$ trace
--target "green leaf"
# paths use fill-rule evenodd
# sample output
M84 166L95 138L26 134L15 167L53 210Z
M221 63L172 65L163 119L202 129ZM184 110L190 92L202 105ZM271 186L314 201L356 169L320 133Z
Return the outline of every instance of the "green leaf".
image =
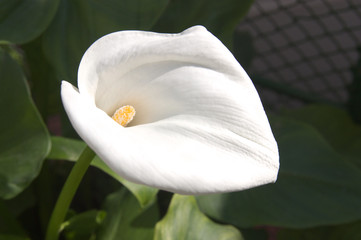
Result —
M0 240L2 235L2 234L11 235L13 235L19 237L25 237L25 233L20 224L9 210L3 200L0 200Z
M164 32L179 32L185 30L185 29L195 25L203 25L214 34L225 44L229 47L231 47L232 37L235 28L248 11L254 0L245 0L241 1L237 0L196 0L198 1L190 0L172 0L168 5L165 11L152 30Z
M350 115L343 109L326 105L311 105L298 109L285 111L284 115L311 125L318 130L336 151L348 157L357 165L361 168L361 126L354 123Z
M52 143L52 147L47 157L47 158L57 160L62 160L77 161L85 147L86 147L86 143L80 140L71 139L62 137L54 136L52 136L51 139Z
M273 239L272 237L276 235L272 233L268 233L265 226L261 228L259 227L256 228L246 228L238 229L241 231L242 235L245 240L269 240Z
M60 91L59 91L61 79L57 79L55 75L54 71L46 59L43 52L42 50L41 52L42 44L41 38L37 38L37 39L27 44L21 46L22 53L24 54L28 80L31 87L32 97L39 111L42 115L44 119L48 119L49 116L59 115L59 113L63 108L61 102Z
M321 228L303 229L299 230L291 229L282 229L277 235L277 240L290 240L288 239L297 240L329 240L328 235L328 230L325 226Z
M87 48L96 40L104 35L117 31L129 29L135 29L146 30L151 28L160 15L167 4L168 0L106 0L102 1L94 0L85 1L81 0L62 0L59 6L59 9L51 25L44 35L43 48L49 61L57 71L60 79L68 80L74 84L76 80L77 69L81 58Z
M9 200L5 200L4 202L6 210L13 216L17 218L24 214L27 211L32 208L35 208L37 204L37 199L33 188L31 184L30 186L23 191L15 197ZM1 231L1 226L0 229Z
M34 39L40 35L48 26L53 18L56 12L60 0L42 1L11 0L4 0L1 2L0 15L0 42L3 41L15 43L20 44L28 42Z
M296 230L294 229L283 229L278 233L277 238L279 240L290 240L288 239L297 240L357 240L361 239L361 221L351 223L342 225L330 226L316 228Z
M106 212L102 211L92 210L73 216L62 224L61 229L63 233L66 240L84 240L95 239L95 233L97 229L101 224L106 216Z
M142 240L149 240L153 239L154 227L159 218L159 213L157 205L154 202L146 207L142 208L137 200L130 192L123 188L122 190L109 195L106 200L103 208L107 213L107 215L97 234L97 239L102 240L135 240L133 239Z
M332 227L332 230L330 234L330 238L327 240L357 240L361 239L361 221L358 221L354 222L338 226L336 226Z
M100 169L114 178L120 182L132 192L138 200L142 207L146 206L152 202L153 202L158 190L147 186L133 183L128 181L121 177L108 167L99 157L95 157L91 164L91 165L96 167ZM52 137L52 148L48 156L49 159L62 160L76 161L87 144L79 140L69 139L61 137Z
M26 81L23 72L16 62L0 49L0 109L2 113L0 120L0 197L7 199L14 197L30 184L30 183L39 173L43 162L50 149L50 141L48 133L44 124L37 110L32 101Z
M26 237L18 236L14 235L0 234L0 240L30 240L30 238Z
M203 239L212 240L238 240L243 239L242 235L235 227L214 223L201 212L198 207L195 198L192 196L184 196L175 194L172 199L170 206L166 215L161 221L157 223L155 231L155 240L170 240L174 239L191 240Z
M246 227L258 225L270 225L294 228L303 228L331 224L338 224L356 220L361 218L361 210L360 206L361 190L359 183L361 182L361 171L355 165L344 159L335 151L315 129L308 125L296 121L279 118L273 118L272 125L279 146L280 156L280 170L278 179L276 183L240 192L226 194L198 197L200 208L206 213L220 221L230 223L242 227Z

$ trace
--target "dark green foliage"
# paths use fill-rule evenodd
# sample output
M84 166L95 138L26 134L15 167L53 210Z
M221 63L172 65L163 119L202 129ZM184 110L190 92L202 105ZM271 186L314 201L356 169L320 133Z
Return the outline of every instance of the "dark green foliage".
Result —
M11 58L7 53L0 49L0 109L2 113L0 120L0 197L7 199L12 198L26 188L37 175L40 171L43 161L50 149L50 139L45 126L31 98L28 86L24 75L21 68L16 61Z
M341 239L353 240L360 239L361 199L361 136L360 117L360 90L361 68L359 62L353 69L354 80L349 89L350 96L347 107L349 111L324 105L311 105L295 110L286 111L270 118L273 130L279 145L281 166L277 183L241 192L197 197L174 195L163 192L157 195L159 190L129 182L117 175L96 156L91 164L96 168L91 169L85 179L62 227L62 239L138 239L175 239L228 239L263 240L267 238L264 229L253 227L268 225L279 227L278 239L332 240ZM73 162L77 160L85 145L84 141L56 136L49 137L48 130L43 121L55 116L60 119L63 111L60 99L60 80L66 80L76 84L77 69L83 53L96 39L111 32L132 29L165 32L179 32L198 24L203 25L234 51L236 58L246 69L250 65L254 52L251 35L233 30L251 6L253 0L103 0L52 0L46 1L2 0L0 4L0 223L0 240L42 239L55 201ZM74 135L68 122L62 121L62 136ZM284 85L276 90L282 92ZM317 96L307 100L316 100ZM55 131L60 135L60 128ZM237 45L233 49L232 42Z

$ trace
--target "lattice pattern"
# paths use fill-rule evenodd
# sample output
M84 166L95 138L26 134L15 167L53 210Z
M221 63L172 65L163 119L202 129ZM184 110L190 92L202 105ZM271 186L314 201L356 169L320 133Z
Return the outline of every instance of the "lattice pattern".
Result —
M350 68L357 63L358 55L357 48L361 46L361 0L310 0L304 1L282 0L255 0L248 15L239 26L239 31L247 31L251 33L256 54L253 59L251 66L247 71L252 75L258 75L272 82L280 83L302 91L311 96L317 96L330 102L344 103L347 99L347 86L352 80L352 73ZM267 89L260 88L260 94L264 101L271 104L271 108L276 109L283 106L298 105L299 101L277 94Z

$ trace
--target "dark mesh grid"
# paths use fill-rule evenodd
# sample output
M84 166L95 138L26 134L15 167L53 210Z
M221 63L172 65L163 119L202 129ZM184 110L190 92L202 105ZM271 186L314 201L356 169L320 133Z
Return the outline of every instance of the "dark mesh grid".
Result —
M342 104L348 99L347 86L352 80L352 73L350 68L356 64L359 56L357 50L361 45L361 0L309 0L305 1L283 0L256 0L247 16L240 25L238 31L248 31L253 38L253 45L256 52L248 72L252 77L265 103L272 109L276 110L282 107L291 107L301 105L305 99Z

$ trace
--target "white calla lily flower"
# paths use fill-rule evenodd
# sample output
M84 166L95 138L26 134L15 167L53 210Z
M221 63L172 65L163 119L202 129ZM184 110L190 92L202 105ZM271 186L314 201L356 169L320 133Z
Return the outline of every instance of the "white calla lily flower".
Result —
M225 46L202 26L196 26L177 34L164 34L141 31L122 31L109 34L96 41L85 53L80 64L78 74L78 89L63 80L61 92L63 104L73 126L80 136L108 166L121 176L130 181L181 194L203 194L243 190L276 181L279 165L278 149L259 97L249 77ZM124 127L112 119L113 114L123 106L132 107L121 110L125 117L134 120Z

